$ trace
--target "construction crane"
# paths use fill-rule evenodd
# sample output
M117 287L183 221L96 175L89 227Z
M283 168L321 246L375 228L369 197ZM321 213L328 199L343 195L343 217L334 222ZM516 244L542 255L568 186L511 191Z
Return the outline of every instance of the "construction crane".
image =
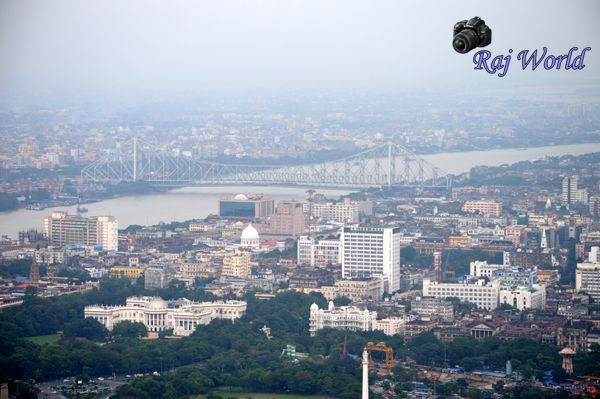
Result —
M375 362L372 357L372 351L383 352L385 353L385 368L390 375L394 366L394 362L393 349L389 347L383 342L377 342L379 343L372 342L368 342L366 348L369 358L369 367L375 367Z

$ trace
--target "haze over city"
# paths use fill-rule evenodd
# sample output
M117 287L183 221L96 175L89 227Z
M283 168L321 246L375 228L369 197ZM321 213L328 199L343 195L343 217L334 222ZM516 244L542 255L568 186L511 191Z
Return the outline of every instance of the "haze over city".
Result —
M0 0L0 398L87 399L286 399L597 398L600 389L600 48L599 3L595 1L282 1Z

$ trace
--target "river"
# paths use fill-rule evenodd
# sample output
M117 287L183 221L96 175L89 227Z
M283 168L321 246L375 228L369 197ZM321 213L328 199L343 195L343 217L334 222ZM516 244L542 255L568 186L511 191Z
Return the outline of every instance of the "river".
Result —
M186 187L159 194L120 197L86 205L90 215L114 215L122 228L132 224L150 225L162 222L181 221L204 217L217 211L217 200L224 195L234 195L240 193L261 193L276 200L289 199L302 200L306 199L306 188L274 187ZM600 143L594 143L531 148L447 153L442 153L422 156L428 161L449 173L456 174L468 171L471 167L479 165L497 166L503 164L510 164L521 161L539 159L547 156L576 155L600 151ZM38 211L22 209L9 212L0 212L0 235L5 235L16 239L19 231L30 228L42 229L43 217L49 215L54 210L65 210L75 214L76 206L55 208ZM332 198L349 192L344 190L328 190L321 189L317 191Z

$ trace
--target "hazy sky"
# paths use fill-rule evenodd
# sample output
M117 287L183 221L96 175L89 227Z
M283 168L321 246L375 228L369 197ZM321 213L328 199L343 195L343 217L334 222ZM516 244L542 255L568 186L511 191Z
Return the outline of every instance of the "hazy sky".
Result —
M212 1L92 0L0 0L0 97L49 91L101 90L110 93L133 95L144 92L191 90L206 94L242 89L260 92L270 90L433 90L452 87L474 89L511 87L515 91L522 85L578 83L597 87L600 75L600 1L434 1L320 0L294 1L216 0ZM494 55L506 53L510 47L516 51L547 46L552 53L562 54L572 46L592 47L585 60L587 67L581 71L522 71L514 56L507 77L501 78L473 69L472 56L455 53L451 46L451 30L455 22L477 15L483 17L493 30L493 43L487 47Z

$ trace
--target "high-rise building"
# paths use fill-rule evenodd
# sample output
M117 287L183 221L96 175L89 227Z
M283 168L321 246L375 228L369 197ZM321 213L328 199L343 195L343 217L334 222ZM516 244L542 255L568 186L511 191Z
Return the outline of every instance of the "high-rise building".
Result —
M323 267L334 264L338 265L342 263L341 258L341 244L339 240L322 240L316 241L314 238L306 236L302 236L298 239L297 248L297 265L306 265Z
M563 204L569 204L574 203L577 195L578 185L578 176L567 176L563 178L562 185L562 198Z
M591 196L588 201L589 207L589 212L592 217L599 217L600 215L600 196Z
M576 273L576 290L586 292L595 302L600 301L600 263L598 259L600 256L598 247L593 247L589 254L589 258L587 262L579 263L577 264Z
M400 290L400 259L401 233L399 228L369 227L343 227L340 240L342 244L342 277L348 279L363 279L375 277L381 277L384 282L384 292L389 293Z
M80 244L88 246L94 246L99 245L105 250L109 251L118 249L118 222L114 217L110 216L85 217L78 215L70 215L66 212L54 212L49 216L44 218L44 233L52 245L60 246L70 244Z
M441 283L442 281L442 252L436 250L433 254L433 267L435 275L435 279L436 281Z
M372 202L366 201L363 202L353 201L347 199L341 202L320 202L304 203L304 210L312 219L317 220L321 219L327 221L351 224L359 222L359 217L361 214L368 215L372 214Z
M278 204L274 214L271 217L269 221L269 233L276 235L281 235L297 237L303 234L305 230L305 221L302 203L295 201L281 201Z
M564 205L567 205L577 203L581 203L588 204L588 193L587 189L583 188L579 188L579 176L567 176L563 178L562 187L562 201Z
M251 273L251 253L249 249L245 248L241 248L237 250L236 249L235 253L223 257L223 264L222 275L227 276L237 277L244 278L248 277Z
M219 215L222 217L247 218L265 218L272 215L274 207L274 200L264 198L260 195L251 195L239 194L233 197L227 197L219 199Z

